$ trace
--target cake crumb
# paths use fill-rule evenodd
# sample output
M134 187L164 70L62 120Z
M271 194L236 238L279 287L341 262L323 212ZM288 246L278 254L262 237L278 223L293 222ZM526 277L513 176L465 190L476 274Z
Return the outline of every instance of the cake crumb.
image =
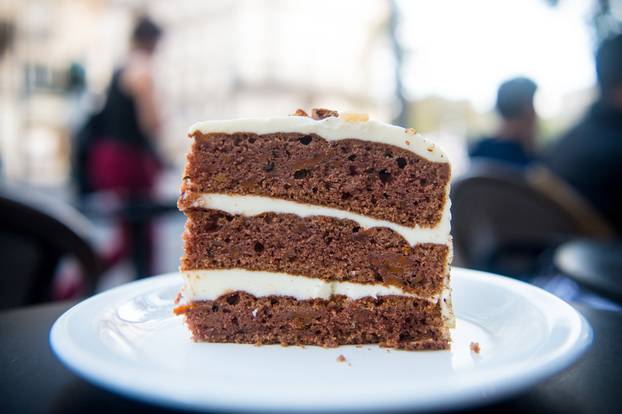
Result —
M178 305L180 302L183 296L182 293L183 287L177 294L174 301L174 304Z
M309 115L304 110L299 108L300 109L296 109L296 111L290 116L296 116L309 117Z
M186 313L190 310L192 306L187 304L185 305L180 305L176 307L173 309L173 313L178 316Z
M315 120L322 120L329 117L338 117L339 115L337 111L327 109L323 108L313 108L311 113L311 117Z
M408 128L404 131L408 134L412 135L416 135L417 133L417 131L413 128Z
M477 342L471 342L470 344L470 348L471 352L476 353L474 354L479 354L481 349L480 348L480 344Z
M337 358L337 362L342 363L347 361L346 357L344 355L340 354Z

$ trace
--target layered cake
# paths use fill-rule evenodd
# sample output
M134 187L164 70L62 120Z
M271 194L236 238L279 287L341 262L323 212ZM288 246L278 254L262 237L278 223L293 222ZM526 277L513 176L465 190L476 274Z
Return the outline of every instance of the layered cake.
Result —
M178 205L187 217L180 271L184 278L183 303L179 308L195 341L264 344L337 346L348 344L372 344L409 350L448 349L453 318L449 286L449 263L451 255L449 193L450 165L439 148L413 131L369 120L366 116L316 109L309 116L301 109L291 116L202 122L191 127L189 135L194 142L188 156Z

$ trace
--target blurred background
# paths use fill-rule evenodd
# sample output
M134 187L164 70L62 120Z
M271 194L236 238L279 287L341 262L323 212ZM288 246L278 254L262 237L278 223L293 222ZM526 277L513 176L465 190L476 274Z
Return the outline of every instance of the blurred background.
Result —
M622 49L616 36L622 28L622 0L480 0L464 1L316 0L178 0L3 0L0 4L0 225L6 288L0 295L1 307L92 293L132 279L177 270L184 219L174 208L187 146L186 131L192 123L206 119L290 114L297 108L321 107L369 114L372 118L414 128L442 145L452 162L455 264L497 272L538 284L567 299L588 301L596 306L615 307L620 303L619 245L622 156ZM595 55L609 39L599 71L595 71Z

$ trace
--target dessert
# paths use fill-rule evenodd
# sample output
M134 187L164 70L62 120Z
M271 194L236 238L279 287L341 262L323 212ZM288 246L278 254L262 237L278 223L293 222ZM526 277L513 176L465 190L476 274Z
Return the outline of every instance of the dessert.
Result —
M195 341L265 344L337 346L348 344L371 344L410 350L449 348L453 318L449 285L449 264L451 257L449 194L450 165L439 148L413 131L369 120L366 116L315 109L310 117L300 109L293 116L200 122L191 127L189 135L194 141L188 156L178 205L187 217L180 270L186 282L182 293L186 304L179 308Z

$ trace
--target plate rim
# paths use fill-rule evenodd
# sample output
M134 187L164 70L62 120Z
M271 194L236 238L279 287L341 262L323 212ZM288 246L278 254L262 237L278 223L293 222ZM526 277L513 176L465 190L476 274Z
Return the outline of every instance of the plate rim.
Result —
M486 404L518 393L566 369L580 358L592 343L594 334L590 324L579 311L563 300L533 285L508 277L486 272L452 266L452 276L494 284L529 292L555 304L558 308L564 310L566 316L578 318L576 336L564 339L565 350L537 360L536 367L528 372L523 368L517 369L517 364L511 364L509 369L492 369L496 374L481 383L462 387L447 398L429 398L423 401L399 399L395 401L362 402L335 406L334 401L329 405L320 405L306 408L300 405L285 405L275 401L264 401L262 406L257 406L257 399L248 400L237 398L233 401L228 397L213 395L210 402L184 400L183 395L160 394L144 386L128 386L109 370L103 375L98 371L92 354L76 345L66 332L71 317L90 305L106 296L114 297L117 302L124 296L134 297L140 288L145 292L170 284L180 273L173 272L127 283L105 291L83 300L66 311L54 322L49 333L49 343L53 353L67 369L86 381L118 394L152 404L178 409L205 410L292 412L309 411L353 411L396 410L426 411L473 407Z

